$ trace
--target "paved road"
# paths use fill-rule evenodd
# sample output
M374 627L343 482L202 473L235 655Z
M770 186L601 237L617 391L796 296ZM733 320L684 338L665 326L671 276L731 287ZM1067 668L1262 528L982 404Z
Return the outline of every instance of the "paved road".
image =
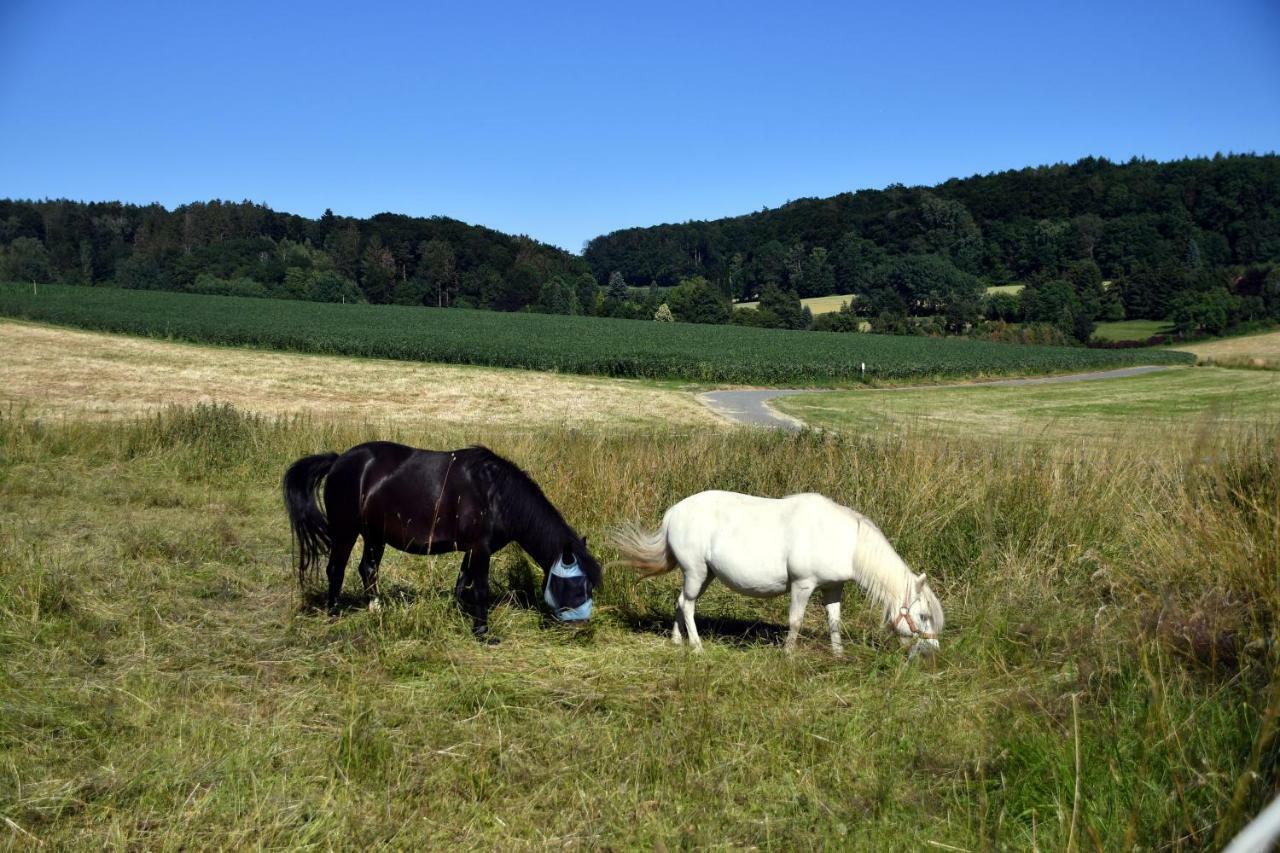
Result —
M699 395L700 400L717 413L740 424L798 431L805 426L801 421L779 412L767 404L777 397L820 392L827 389L759 389L748 390L711 391ZM1051 384L1120 378L1164 370L1166 366L1140 366L1095 372L1029 378L997 380L946 385L906 386L874 390L889 391L984 386L1009 386Z

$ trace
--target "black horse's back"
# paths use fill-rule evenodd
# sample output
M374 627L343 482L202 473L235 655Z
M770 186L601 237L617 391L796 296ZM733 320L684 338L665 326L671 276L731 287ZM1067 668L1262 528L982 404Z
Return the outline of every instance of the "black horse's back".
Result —
M283 495L294 539L297 544L299 553L299 583L304 583L309 570L328 552L331 542L328 522L316 499L321 482L331 470L340 455L333 452L304 457L298 460L287 469L282 482Z

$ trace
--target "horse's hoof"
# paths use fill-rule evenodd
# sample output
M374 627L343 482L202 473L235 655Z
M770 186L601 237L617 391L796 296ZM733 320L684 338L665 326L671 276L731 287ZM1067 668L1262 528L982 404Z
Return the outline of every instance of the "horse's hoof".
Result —
M377 598L369 600L368 607L368 611L372 614L376 614L382 612L382 606Z

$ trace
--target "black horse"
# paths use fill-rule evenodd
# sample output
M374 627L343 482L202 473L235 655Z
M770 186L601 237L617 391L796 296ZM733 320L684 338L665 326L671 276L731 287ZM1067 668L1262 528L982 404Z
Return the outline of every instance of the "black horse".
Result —
M300 585L327 552L328 608L335 611L350 553L359 535L365 540L359 570L372 607L376 608L378 568L386 545L414 554L464 553L454 595L472 621L477 638L488 633L490 555L514 540L541 566L546 577L558 558L568 564L577 559L589 583L577 600L558 603L571 608L584 602L601 582L601 567L588 550L586 540L578 536L524 470L482 446L450 451L428 451L390 442L373 442L355 446L342 454L328 453L301 458L291 465L283 477L284 500L299 553L298 569ZM323 511L315 499L323 479Z

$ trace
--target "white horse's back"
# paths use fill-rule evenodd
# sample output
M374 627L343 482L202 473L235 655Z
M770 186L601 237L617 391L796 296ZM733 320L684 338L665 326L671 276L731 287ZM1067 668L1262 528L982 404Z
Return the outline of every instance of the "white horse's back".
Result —
M767 599L790 591L792 603L788 647L793 646L805 605L813 592L821 589L828 611L833 647L839 651L838 624L843 583L853 579L888 616L895 607L903 612L912 637L927 639L934 648L942 620L941 607L921 575L916 577L896 553L877 526L864 516L819 494L808 493L773 499L722 491L705 491L685 498L668 509L658 530L649 532L633 525L617 529L614 539L625 560L652 575L680 566L684 577L672 639L679 641L681 613L694 646L700 646L693 623L693 603L715 578L741 594ZM921 623L938 625L936 630L914 627ZM893 627L903 634L898 620Z
M816 577L823 583L848 581L852 576L851 558L859 527L856 515L819 494L802 494L774 499L721 491L706 491L686 498L669 509L663 521L668 545L679 564L687 569L692 565L704 564L712 575L739 593L759 597L782 595L798 577Z

